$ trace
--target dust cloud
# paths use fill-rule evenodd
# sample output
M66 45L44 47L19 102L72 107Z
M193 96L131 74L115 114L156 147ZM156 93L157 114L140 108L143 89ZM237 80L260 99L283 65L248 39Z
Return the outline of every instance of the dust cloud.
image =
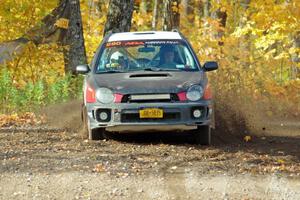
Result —
M279 113L275 108L284 107L280 101L266 102L262 102L249 98L251 97L243 98L238 98L235 96L230 97L226 96L217 95L215 101L215 113L216 129L215 131L217 135L224 134L229 137L229 140L235 138L242 139L244 136L249 135L261 137L265 136L296 137L300 136L300 116L295 115L288 110L283 110Z
M271 106L279 106L273 104L251 101L243 101L237 98L230 98L224 96L216 95L215 102L215 122L216 128L213 132L213 139L214 143L235 143L243 140L244 136L248 135L261 137L265 136L296 137L300 136L300 120L296 117L277 115L268 116L267 114ZM79 133L84 136L83 126L81 118L81 100L71 100L71 101L45 107L46 108L41 109L40 114L44 114L46 117L47 125L51 128L65 129L66 130Z
M71 101L63 103L52 105L46 107L41 109L38 114L45 115L47 124L50 128L55 128L68 130L69 131L78 132L80 131L82 126L81 117L81 101L79 100L71 100Z

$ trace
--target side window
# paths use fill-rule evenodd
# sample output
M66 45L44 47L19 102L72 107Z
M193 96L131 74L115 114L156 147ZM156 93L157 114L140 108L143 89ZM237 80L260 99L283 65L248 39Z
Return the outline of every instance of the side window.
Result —
M109 60L111 49L105 49L102 54L99 60L98 65L96 69L98 71L103 71L105 69L105 65L109 62Z
M96 50L96 51L91 61L90 66L91 67L96 67L97 69L97 66L95 66L99 55L100 47Z

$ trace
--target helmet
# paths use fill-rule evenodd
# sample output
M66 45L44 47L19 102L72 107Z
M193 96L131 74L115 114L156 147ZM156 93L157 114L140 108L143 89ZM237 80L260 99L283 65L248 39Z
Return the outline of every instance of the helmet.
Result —
M110 63L119 63L120 61L125 59L124 53L123 55L121 52L117 51L113 53L110 58Z

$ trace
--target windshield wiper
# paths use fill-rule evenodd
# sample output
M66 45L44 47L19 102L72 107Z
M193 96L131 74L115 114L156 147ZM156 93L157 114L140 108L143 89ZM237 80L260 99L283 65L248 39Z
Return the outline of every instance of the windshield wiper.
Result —
M154 67L148 67L150 68L145 68L142 70L147 71L160 71L160 68Z
M160 69L160 71L183 71L181 69L177 69L176 67L176 69L172 68L166 68L164 69Z
M123 73L123 71L119 70L110 70L106 71L102 71L98 72L98 74L107 73Z

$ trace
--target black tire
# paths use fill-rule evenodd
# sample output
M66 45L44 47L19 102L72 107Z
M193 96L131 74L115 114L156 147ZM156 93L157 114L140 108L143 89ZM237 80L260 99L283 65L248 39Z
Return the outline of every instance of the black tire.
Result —
M105 129L103 128L98 128L96 129L91 129L89 132L89 139L92 140L104 140L105 138Z
M194 141L196 144L203 145L210 145L211 143L211 130L210 126L206 125L204 126L198 126L197 131L196 129L193 133Z
M83 126L81 131L81 135L82 139L88 139L89 137L88 123L87 118L86 108L83 105L81 112L82 124Z
M87 114L86 109L84 106L82 110L83 129L83 133L82 135L84 139L97 140L102 140L106 139L105 136L105 129L103 128L91 129L89 123L89 122Z

